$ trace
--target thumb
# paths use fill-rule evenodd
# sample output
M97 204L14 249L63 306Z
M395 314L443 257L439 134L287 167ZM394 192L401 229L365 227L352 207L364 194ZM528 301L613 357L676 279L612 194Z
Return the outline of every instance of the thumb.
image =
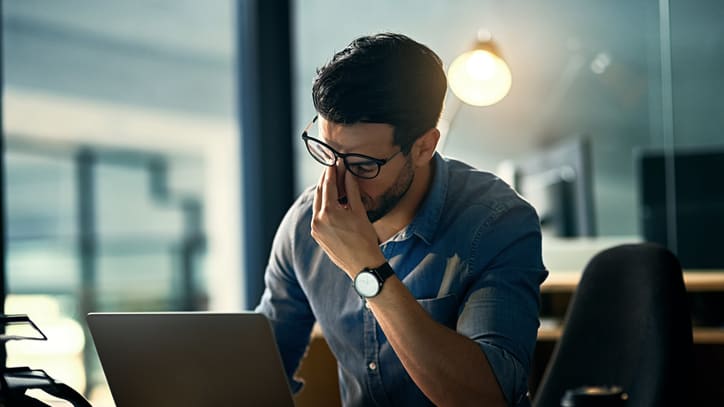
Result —
M348 202L350 209L354 212L365 212L364 205L362 202L358 182L355 176L350 173L349 171L345 171L344 175L345 179L345 186Z

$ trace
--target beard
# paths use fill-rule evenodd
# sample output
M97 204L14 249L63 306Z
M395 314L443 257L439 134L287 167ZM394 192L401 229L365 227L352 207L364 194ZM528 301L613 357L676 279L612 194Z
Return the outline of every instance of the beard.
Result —
M414 179L414 169L413 171L411 160L407 159L405 165L402 170L394 185L387 189L378 199L374 200L367 195L363 196L363 202L367 211L367 215L370 222L373 223L385 216L396 206L408 191Z

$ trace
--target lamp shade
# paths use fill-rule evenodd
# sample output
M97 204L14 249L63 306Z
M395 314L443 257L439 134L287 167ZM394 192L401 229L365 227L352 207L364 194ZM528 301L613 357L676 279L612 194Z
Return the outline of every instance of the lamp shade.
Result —
M473 50L463 53L452 62L448 71L448 81L451 89L456 96L465 103L475 106L487 106L497 103L507 95L512 85L512 74L507 64L497 53L494 46L490 41L478 42Z

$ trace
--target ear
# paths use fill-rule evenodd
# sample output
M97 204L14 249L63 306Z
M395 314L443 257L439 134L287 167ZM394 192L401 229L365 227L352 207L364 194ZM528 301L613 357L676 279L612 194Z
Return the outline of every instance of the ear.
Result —
M440 137L440 131L436 128L431 128L415 141L411 150L412 160L415 166L423 166L428 164L432 159L434 155L436 147Z

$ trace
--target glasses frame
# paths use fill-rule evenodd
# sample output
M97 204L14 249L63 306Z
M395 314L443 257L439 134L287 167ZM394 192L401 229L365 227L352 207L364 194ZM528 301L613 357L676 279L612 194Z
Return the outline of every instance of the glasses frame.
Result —
M354 153L341 153L322 141L309 136L308 132L318 119L318 115L315 115L309 124L304 129L301 136L309 153L313 159L323 165L329 167L334 166L337 162L337 160L341 158L347 170L356 177L364 179L372 179L377 177L381 171L383 165L387 164L396 156L402 152L402 149L387 158L383 159L372 157L366 155ZM377 170L373 176L367 176L359 175L350 169L350 165L347 160L350 157L356 157L377 164ZM334 154L335 160L333 163L329 164L318 159L312 152L312 150L309 145L310 140L323 146Z

